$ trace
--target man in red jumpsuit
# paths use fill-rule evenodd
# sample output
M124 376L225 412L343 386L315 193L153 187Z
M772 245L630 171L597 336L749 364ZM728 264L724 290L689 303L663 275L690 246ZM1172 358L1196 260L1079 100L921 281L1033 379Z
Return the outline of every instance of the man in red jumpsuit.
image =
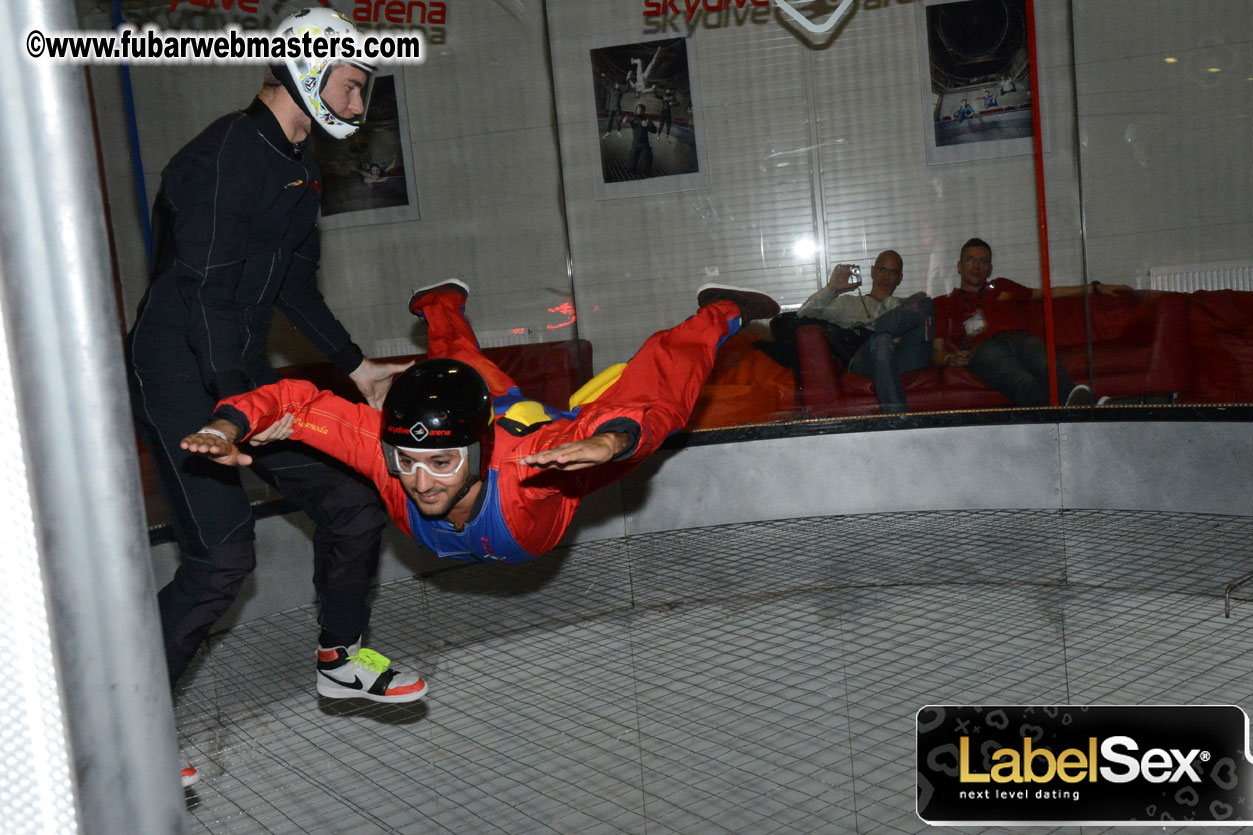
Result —
M251 458L234 444L249 438L254 444L290 437L338 458L374 481L396 525L440 556L466 560L523 562L550 551L565 533L583 496L626 475L686 423L722 341L752 319L772 318L780 309L771 298L755 291L712 285L700 289L698 313L679 325L652 335L602 394L566 412L524 399L515 383L481 353L462 311L469 290L455 280L416 292L410 310L428 321L430 358L396 377L381 412L367 405L351 403L301 380L287 380L221 401L210 425L183 440L183 447L229 465L247 465Z

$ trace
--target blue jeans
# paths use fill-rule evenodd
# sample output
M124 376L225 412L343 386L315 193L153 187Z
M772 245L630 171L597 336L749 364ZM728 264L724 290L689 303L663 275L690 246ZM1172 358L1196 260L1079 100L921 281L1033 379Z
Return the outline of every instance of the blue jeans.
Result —
M1037 337L1022 331L1000 331L989 337L974 350L969 367L972 373L984 384L1004 395L1016 406L1050 406L1048 379L1048 361L1045 343ZM1059 361L1056 366L1060 399L1064 402L1075 385Z
M849 372L869 376L873 381L882 413L901 413L909 410L901 374L930 366L933 313L932 303L925 294L919 293L903 300L899 306L876 319L867 326L876 332L858 350L849 364Z

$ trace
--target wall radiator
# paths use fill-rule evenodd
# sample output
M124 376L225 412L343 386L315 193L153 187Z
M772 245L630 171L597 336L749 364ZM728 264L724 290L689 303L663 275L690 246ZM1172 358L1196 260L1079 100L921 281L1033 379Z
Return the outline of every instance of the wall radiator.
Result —
M1187 292L1198 290L1213 290L1230 289L1246 291L1253 291L1253 261L1235 261L1219 263L1157 267L1149 271L1149 289L1156 290Z

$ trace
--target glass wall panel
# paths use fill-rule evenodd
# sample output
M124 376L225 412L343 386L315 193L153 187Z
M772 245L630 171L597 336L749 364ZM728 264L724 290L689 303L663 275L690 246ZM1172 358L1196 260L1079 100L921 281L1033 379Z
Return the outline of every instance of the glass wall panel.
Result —
M1087 273L1091 282L1128 284L1137 290L1135 298L1096 298L1091 306L1093 371L1097 388L1124 402L1173 395L1188 403L1253 402L1253 167L1250 160L1250 112L1253 108L1253 26L1245 2L1153 1L1131 4L1075 0L1073 38Z
M524 377L529 394L559 400L595 373L631 358L648 336L695 313L698 288L713 281L767 292L783 307L778 320L755 322L726 341L696 404L690 430L818 418L856 418L1091 402L1079 383L1116 405L1253 401L1253 192L1248 150L1251 24L1242 0L868 0L783 4L760 0L498 0L494 2L382 4L345 0L333 3L362 26L421 32L427 39L427 62L395 69L376 127L392 132L349 141L327 169L371 200L399 182L411 197L408 215L325 207L320 285L326 300L369 356L424 352L426 330L405 309L412 288L454 277L473 286L467 312L481 341ZM132 107L113 68L92 69L126 325L147 283L139 204L151 203L169 157L214 118L246 104L261 82L258 67L166 65L131 69ZM126 20L174 29L266 28L296 6L291 3L190 4L135 0L121 4ZM281 317L269 337L272 362L315 377L323 358ZM108 27L109 5L79 0L84 28ZM1033 412L1006 419L1069 419L1082 414ZM841 265L858 267L862 283L852 286ZM126 139L128 117L137 127L137 146ZM137 195L133 159L145 178Z

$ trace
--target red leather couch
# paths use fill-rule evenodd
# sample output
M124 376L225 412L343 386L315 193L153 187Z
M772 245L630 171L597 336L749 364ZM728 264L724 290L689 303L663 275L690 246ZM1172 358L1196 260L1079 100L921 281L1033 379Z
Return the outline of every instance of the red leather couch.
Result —
M1191 403L1247 403L1253 401L1253 292L1222 290L1193 292L1189 297L1189 339L1192 349L1192 378L1181 399Z
M1070 297L1053 300L1057 354L1072 379L1093 385L1095 395L1126 396L1177 394L1188 389L1192 378L1188 297L1182 293L1140 292L1130 295L1089 297L1093 340L1093 373L1089 378L1083 297ZM870 378L848 373L832 355L820 328L808 327L797 330L800 399L810 416L845 416L875 414L880 410ZM968 369L937 367L906 373L903 380L911 412L1011 406L1005 397L981 384ZM1043 302L1023 302L1012 313L1016 327L1044 338Z

